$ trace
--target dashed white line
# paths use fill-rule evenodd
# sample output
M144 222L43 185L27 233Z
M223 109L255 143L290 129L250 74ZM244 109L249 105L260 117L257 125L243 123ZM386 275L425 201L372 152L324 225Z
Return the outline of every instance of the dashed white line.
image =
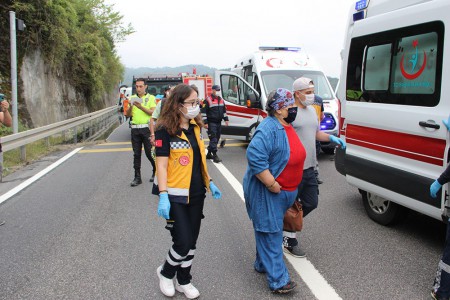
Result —
M319 272L308 259L304 258L295 258L289 255L285 255L286 259L291 263L293 267L311 291L317 299L322 300L335 300L342 299L336 292L332 286L328 284L328 283ZM221 163L215 163L216 168L222 173L225 178L230 184L239 196L241 200L245 202L243 192L243 188L241 184L227 168Z

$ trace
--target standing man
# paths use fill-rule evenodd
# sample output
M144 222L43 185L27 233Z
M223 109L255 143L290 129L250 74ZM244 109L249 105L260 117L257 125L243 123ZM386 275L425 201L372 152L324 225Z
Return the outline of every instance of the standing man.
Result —
M321 131L315 109L311 106L314 102L314 86L309 78L299 77L293 84L293 89L295 101L298 110L296 118L292 124L306 151L306 158L304 164L302 181L299 183L297 201L301 201L303 208L303 217L305 217L318 206L318 185L314 169L316 166L316 140L327 142L332 142L337 144L344 148L346 147L345 142L339 138ZM296 236L296 232L283 231L283 241L284 251L296 257L306 257L305 253L301 248Z
M12 125L12 119L11 115L8 110L9 108L9 104L6 99L5 99L3 94L0 93L0 124L5 125L3 126L11 127ZM3 164L3 154L1 144L0 142L0 178L2 178ZM5 224L5 222L1 220L0 221L0 226Z
M146 93L147 86L144 79L140 78L136 80L136 94L131 95L129 106L126 112L126 117L132 117L131 126L131 140L133 151L135 176L130 185L133 187L142 183L141 174L141 160L142 146L144 146L144 151L152 166L152 176L149 182L153 182L155 173L155 162L151 155L150 132L149 125L148 125L152 114L156 106L155 96Z
M217 85L213 85L212 90L212 94L205 99L204 104L204 109L206 116L204 120L204 126L207 130L209 139L208 152L206 158L211 159L216 163L223 161L217 156L217 144L220 139L221 131L221 123L223 119L228 127L229 121L228 117L226 113L226 107L224 101L218 94L221 88Z

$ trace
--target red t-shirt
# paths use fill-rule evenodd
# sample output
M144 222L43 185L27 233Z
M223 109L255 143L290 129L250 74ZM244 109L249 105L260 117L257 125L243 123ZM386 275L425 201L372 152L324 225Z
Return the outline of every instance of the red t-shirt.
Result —
M290 157L287 164L277 179L275 180L279 183L283 190L290 191L295 191L300 183L302 178L304 162L306 157L306 153L305 149L296 133L295 129L291 125L285 126L283 125L286 131L287 137L289 142L290 150Z

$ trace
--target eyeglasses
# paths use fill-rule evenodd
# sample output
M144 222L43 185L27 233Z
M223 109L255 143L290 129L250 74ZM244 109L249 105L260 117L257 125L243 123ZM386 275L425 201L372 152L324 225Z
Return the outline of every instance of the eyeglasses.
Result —
M200 101L201 100L197 99L193 101L191 100L187 100L187 103L186 101L182 103L184 104L182 105L187 105L189 108L189 105L193 108L197 107L199 105Z

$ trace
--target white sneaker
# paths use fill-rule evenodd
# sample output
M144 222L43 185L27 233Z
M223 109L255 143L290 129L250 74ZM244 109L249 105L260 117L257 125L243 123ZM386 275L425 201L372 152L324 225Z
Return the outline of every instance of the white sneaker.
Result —
M159 285L160 287L161 292L166 296L171 297L175 295L175 290L173 280L167 278L162 275L161 274L162 266L159 266L157 269L157 274L160 281Z
M197 288L191 283L184 285L180 285L176 279L176 283L175 286L176 290L180 292L185 294L185 296L189 299L195 299L199 297L200 295L200 294Z

